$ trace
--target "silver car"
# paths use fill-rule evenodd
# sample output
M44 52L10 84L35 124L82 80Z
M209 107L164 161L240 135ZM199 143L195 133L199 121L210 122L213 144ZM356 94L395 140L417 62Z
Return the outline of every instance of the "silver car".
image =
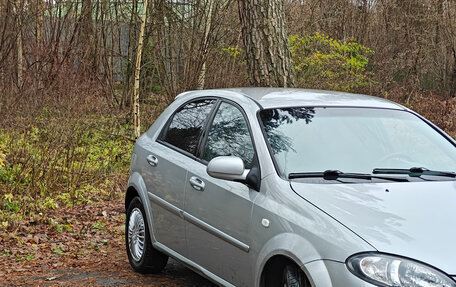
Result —
M406 107L380 98L336 92L293 89L242 88L238 89L190 91L179 95L147 131L137 140L132 156L130 177L125 199L126 215L126 249L132 268L141 273L158 272L165 267L169 255L221 286L257 286L266 287L289 286L346 287L377 286L456 287L456 142L436 126Z

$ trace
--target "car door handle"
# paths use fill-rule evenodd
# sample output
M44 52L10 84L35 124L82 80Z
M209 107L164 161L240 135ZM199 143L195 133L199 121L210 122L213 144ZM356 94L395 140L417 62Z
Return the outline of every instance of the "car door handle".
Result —
M195 190L202 191L205 189L205 184L202 180L195 176L192 176L189 181L191 186L192 186Z
M152 166L154 167L158 165L158 158L156 156L152 155L148 155L146 158L147 162Z

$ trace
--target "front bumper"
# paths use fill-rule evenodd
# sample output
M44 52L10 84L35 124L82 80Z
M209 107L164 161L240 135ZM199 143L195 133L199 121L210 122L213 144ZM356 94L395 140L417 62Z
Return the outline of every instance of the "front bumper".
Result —
M305 264L303 269L306 271L307 275L310 279L314 287L374 287L376 286L362 280L351 273L343 262L340 262L328 260L318 260Z

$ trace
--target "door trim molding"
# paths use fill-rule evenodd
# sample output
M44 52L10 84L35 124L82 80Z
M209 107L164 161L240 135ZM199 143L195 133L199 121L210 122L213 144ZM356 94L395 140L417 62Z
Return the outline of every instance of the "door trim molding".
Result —
M250 246L224 232L205 222L177 207L163 199L157 196L150 192L148 192L148 196L150 200L161 207L182 218L186 221L196 226L217 237L238 248L245 252L249 252Z

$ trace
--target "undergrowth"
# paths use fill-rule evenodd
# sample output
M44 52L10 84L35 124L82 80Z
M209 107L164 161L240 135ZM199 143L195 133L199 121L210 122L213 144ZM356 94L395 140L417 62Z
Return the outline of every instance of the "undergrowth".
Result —
M25 220L30 220L38 222L47 222L46 211L58 209L62 205L72 206L108 200L121 196L128 173L129 162L133 144L131 139L133 128L129 122L118 117L97 115L78 117L66 117L54 114L48 110L44 109L41 113L32 119L16 118L17 124L13 127L4 128L0 129L0 229L14 230Z

